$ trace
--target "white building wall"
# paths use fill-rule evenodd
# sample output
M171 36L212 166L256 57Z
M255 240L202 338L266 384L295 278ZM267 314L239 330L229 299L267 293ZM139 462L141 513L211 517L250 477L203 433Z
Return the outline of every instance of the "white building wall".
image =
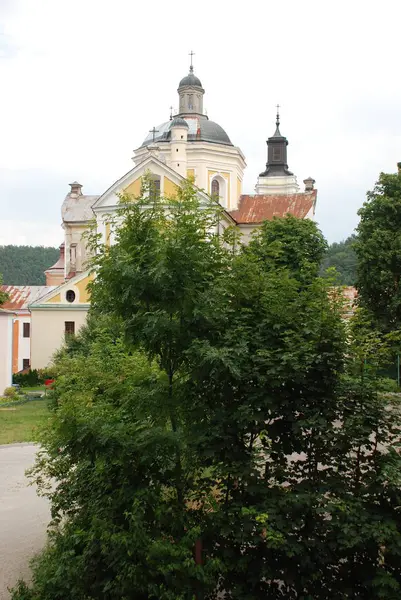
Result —
M0 313L0 395L2 395L5 388L11 386L12 382L12 357L13 335L13 314Z
M31 321L30 316L18 317L19 322L19 326L18 337L19 335L18 344L18 371L23 370L23 359L30 359L31 353L31 338L29 337L27 338L23 337L24 323L30 323Z
M78 309L74 309L52 308L50 305L47 309L32 308L31 315L31 368L36 369L44 368L50 363L55 352L61 348L65 338L65 321L73 321L75 324L75 334L85 324L89 307L86 306Z

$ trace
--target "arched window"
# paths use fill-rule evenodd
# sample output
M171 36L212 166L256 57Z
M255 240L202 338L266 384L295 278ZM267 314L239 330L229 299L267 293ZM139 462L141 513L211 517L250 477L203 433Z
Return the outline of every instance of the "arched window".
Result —
M211 191L212 196L220 197L220 188L219 181L216 179L215 178L212 182Z

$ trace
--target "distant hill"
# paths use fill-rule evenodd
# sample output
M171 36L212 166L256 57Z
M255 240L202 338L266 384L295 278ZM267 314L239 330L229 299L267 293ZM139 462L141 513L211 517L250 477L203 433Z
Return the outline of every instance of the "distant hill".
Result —
M350 286L355 285L356 279L357 258L353 246L356 237L352 235L342 242L334 243L330 245L322 264L322 272L329 267L335 267L340 276L337 284Z
M59 249L50 247L34 246L20 246L9 245L5 246L0 246L0 272L3 276L3 283L7 285L45 285L45 280L44 271L51 266L58 260L59 254Z

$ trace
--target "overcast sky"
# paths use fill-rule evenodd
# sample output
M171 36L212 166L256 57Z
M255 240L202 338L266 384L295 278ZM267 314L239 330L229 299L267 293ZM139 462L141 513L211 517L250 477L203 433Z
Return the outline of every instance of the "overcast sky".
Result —
M258 173L263 170L266 160L266 138L274 133L275 105L281 103L281 132L289 138L288 163L303 188L302 180L309 176L315 177L318 190L317 220L328 241L339 241L351 234L358 221L357 212L381 171L395 173L397 161L401 161L400 0L345 0L227 1L152 0L145 2L125 0L0 0L0 243L58 245L62 240L60 208L70 182L76 179L84 185L83 193L100 194L131 167L133 150L141 144L149 129L169 119L169 105L177 106L177 88L180 79L188 72L190 50L195 51L194 68L206 91L204 102L209 117L224 127L234 144L240 147L247 160L244 191L252 194Z

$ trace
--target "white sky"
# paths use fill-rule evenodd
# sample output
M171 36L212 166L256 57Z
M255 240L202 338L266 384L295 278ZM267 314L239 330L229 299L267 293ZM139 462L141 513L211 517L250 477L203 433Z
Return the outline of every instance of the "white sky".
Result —
M70 181L77 179L84 185L84 193L99 194L131 167L132 150L141 144L149 129L169 118L169 105L177 106L177 83L188 71L190 49L195 50L194 67L205 89L205 104L209 117L223 126L234 144L241 148L247 161L244 191L252 194L258 173L263 170L266 160L266 138L274 133L275 103L281 103L281 132L289 138L288 156L289 168L297 175L299 184L309 175L316 179L318 191L317 220L328 241L339 241L351 234L358 221L357 212L381 171L394 172L401 157L401 95L399 27L401 12L400 0L339 0L332 2L317 0L247 0L205 0L195 3L180 0L141 2L129 0L0 0L0 243L58 245L62 240L60 209Z

